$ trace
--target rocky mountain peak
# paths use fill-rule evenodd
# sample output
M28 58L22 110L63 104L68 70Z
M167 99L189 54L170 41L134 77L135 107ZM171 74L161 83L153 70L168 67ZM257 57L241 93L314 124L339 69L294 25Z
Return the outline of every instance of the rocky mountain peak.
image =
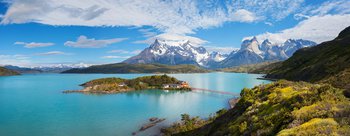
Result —
M253 38L249 40L245 40L242 42L240 51L248 50L249 51L253 52L257 54L262 54L261 50L259 48L259 43L256 37L253 37Z

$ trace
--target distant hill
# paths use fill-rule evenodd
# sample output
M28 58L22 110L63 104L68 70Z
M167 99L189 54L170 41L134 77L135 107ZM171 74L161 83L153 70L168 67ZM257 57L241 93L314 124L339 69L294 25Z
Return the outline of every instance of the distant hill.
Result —
M279 61L274 61L270 62L265 62L254 64L244 65L228 68L224 68L217 71L221 71L226 72L243 73L248 73L261 74L265 74L272 70L274 68L280 65L282 63Z
M36 69L23 67L8 65L7 65L3 67L6 67L4 68L15 71L19 73L40 73L43 71Z
M0 76L7 76L16 75L20 75L18 72L4 68L5 67L0 67Z
M85 68L78 69L78 68L71 69L63 72L61 73L104 73L108 74L115 73L202 73L209 72L209 71L193 65L173 65L153 64L132 64L120 63L116 63L116 64L96 65Z
M303 81L316 82L323 82L330 83L336 87L345 88L350 82L350 27L348 27L340 33L338 37L331 41L326 42L322 43L317 46L306 48L301 49L295 52L293 56L286 60L287 61L282 62L280 66L275 68L268 73L266 77L271 78L281 78L289 80L297 81L301 80Z

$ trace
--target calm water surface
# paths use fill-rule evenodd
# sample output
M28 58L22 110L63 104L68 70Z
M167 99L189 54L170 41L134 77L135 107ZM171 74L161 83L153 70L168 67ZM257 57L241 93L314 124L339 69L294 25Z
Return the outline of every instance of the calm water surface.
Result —
M181 114L187 113L193 116L207 117L218 110L224 108L228 108L228 100L233 96L204 92L170 92L155 90L149 90L109 95L64 94L61 92L65 90L80 89L78 85L93 79L105 77L110 77L133 78L146 75L147 74L33 74L28 75L5 77L0 77L0 136L94 136L98 135L105 136L127 136L138 129L152 117L166 118L167 120L154 127L137 135L152 135L158 132L161 126L170 124L174 121L179 120ZM192 87L239 93L242 88L247 87L249 88L262 83L269 83L269 81L255 79L262 75L250 74L226 73L207 73L205 74L174 74L170 75L182 80L188 81Z

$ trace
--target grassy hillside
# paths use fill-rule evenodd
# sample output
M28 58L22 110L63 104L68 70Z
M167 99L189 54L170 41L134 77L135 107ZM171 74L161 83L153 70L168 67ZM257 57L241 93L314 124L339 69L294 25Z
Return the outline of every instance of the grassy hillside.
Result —
M19 75L19 73L15 71L7 69L3 67L0 67L0 76L8 76L15 75Z
M82 69L73 69L62 72L63 73L202 73L209 72L209 71L198 67L193 65L172 65L152 64L131 64L121 63L117 63L115 64L97 65Z
M287 135L347 135L350 130L350 100L344 96L341 89L338 89L326 84L312 84L304 82L294 82L282 80L277 82L264 85L257 86L251 89L243 89L241 93L241 97L236 106L209 123L200 123L198 119L183 120L182 123L175 124L166 131L169 136L173 132L178 133L172 135L187 136L217 136L230 135L234 136L247 135L278 135L282 136ZM199 128L193 125L194 123L207 124ZM188 121L193 121L189 123Z
M334 40L322 43L316 46L310 48L306 48L299 50L290 58L283 62L282 62L280 66L275 68L268 73L267 78L281 78L289 80L297 81L301 80L303 81L316 82L325 82L330 83L336 87L345 88L350 82L350 26L340 33L338 37Z
M247 73L264 74L270 72L273 68L277 67L282 63L280 62L261 62L263 63L254 64L244 65L235 67L220 69L219 71L227 72L242 73Z

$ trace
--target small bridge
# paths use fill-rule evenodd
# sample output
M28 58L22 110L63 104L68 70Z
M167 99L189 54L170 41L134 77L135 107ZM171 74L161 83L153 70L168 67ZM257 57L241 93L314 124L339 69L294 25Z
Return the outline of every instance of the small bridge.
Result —
M214 93L220 94L231 95L238 97L240 96L240 94L231 92L220 91L207 89L201 88L191 88L193 92L194 91L200 91Z

